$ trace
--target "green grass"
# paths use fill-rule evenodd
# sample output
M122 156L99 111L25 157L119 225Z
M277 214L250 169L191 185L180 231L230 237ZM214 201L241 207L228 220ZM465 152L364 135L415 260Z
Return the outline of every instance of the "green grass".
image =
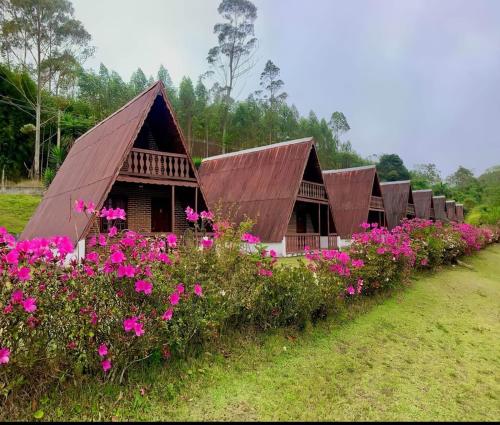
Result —
M39 196L29 195L20 195L0 194L0 227L5 227L10 233L15 234L21 233L40 202L41 198Z
M228 345L185 362L173 362L167 368L155 364L136 368L126 386L90 383L67 387L42 399L41 403L31 408L46 411L45 419L91 420L353 420L421 421L434 420L500 420L500 245L463 260L475 268L449 267L436 273L419 275L410 286L385 299L379 298L358 305L358 314L344 313L343 318L330 319L302 332L288 329L269 334L240 334ZM33 412L26 412L25 417L30 418Z
M301 255L300 256L288 257L284 257L278 258L278 262L279 264L288 265L294 266L297 265L300 260L302 260L306 261L305 258L305 256Z

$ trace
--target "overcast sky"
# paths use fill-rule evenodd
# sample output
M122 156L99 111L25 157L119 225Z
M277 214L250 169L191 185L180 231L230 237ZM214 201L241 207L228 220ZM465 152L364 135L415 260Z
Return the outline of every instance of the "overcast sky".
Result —
M259 12L255 27L259 41L258 62L250 77L238 90L242 98L258 87L258 78L268 58L279 67L291 102L305 115L313 109L319 117L329 118L335 110L344 112L352 129L347 137L361 155L398 153L409 168L419 163L434 162L445 177L461 165L471 169L477 174L500 162L500 138L498 128L500 121L500 0L419 0L254 0ZM195 79L208 69L206 58L208 50L216 43L212 25L221 20L217 12L218 0L73 0L76 14L93 37L97 54L85 64L96 69L101 61L128 81L133 71L140 66L147 76L156 74L160 64L165 64L177 86L183 74Z

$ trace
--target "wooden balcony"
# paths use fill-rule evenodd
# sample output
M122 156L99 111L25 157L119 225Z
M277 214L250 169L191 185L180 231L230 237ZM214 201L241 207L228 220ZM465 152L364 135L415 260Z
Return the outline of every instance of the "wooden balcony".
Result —
M192 173L190 164L187 155L147 150L136 148L132 148L120 171L122 175L155 179L165 179L184 180L197 181Z
M312 199L324 201L327 201L326 191L323 184L305 181L302 181L300 185L298 196L299 197Z
M415 208L414 204L409 204L407 205L406 214L408 215L415 216Z
M371 196L370 200L369 209L372 210L377 210L382 211L384 210L384 206L382 197L375 196Z
M338 235L336 234L332 234L328 236L328 249L338 249Z
M289 234L285 236L286 248L286 254L303 254L307 245L310 250L320 250L321 245L321 237L319 233L301 233L299 234ZM328 249L337 249L337 234L330 234L328 237Z

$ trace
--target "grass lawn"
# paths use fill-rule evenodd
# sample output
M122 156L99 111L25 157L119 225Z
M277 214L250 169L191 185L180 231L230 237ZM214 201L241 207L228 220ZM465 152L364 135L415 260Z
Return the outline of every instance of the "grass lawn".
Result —
M362 314L344 314L342 318L332 318L302 332L289 329L263 335L240 335L224 349L213 350L186 362L173 362L167 367L151 364L136 368L126 386L91 383L68 387L43 397L37 406L34 402L32 408L45 411L44 419L93 420L384 420L398 421L455 420L500 420L500 246L496 245L464 261L473 266L474 270L461 267L449 267L433 274L422 274L407 288L386 299L371 300L358 308ZM32 412L26 412L26 418L32 418Z
M22 195L0 194L0 227L5 227L10 233L15 234L21 233L31 216L34 212L42 197L31 195Z

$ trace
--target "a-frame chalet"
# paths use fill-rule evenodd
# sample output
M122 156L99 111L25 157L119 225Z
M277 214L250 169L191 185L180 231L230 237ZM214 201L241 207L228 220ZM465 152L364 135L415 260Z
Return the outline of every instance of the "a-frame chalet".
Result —
M106 231L107 222L91 220L84 214L74 212L75 200L93 201L98 209L104 207L123 208L127 214L126 220L118 223L119 229L128 229L145 234L183 233L187 226L184 210L188 205L197 210L206 208L205 199L198 183L197 171L186 148L184 137L176 119L162 83L157 82L113 114L98 124L76 140L37 209L22 234L22 239L59 235L68 235L77 246L80 257L85 248L85 239L100 229Z

